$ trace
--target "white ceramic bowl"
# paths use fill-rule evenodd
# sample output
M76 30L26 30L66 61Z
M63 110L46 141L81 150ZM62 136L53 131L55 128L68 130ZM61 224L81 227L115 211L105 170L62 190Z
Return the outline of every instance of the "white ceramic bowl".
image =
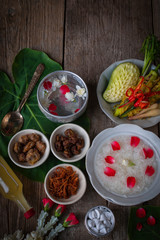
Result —
M32 129L26 129L21 131L20 131L13 136L10 141L8 145L8 153L10 158L13 162L13 163L22 168L30 169L33 168L37 167L44 163L47 159L49 155L50 151L50 147L49 142L47 138L44 134L39 131ZM13 151L13 147L15 143L16 142L17 142L22 135L32 134L30 133L35 133L40 135L41 137L41 139L46 145L45 153L43 155L40 159L40 160L35 163L34 165L30 165L26 162L22 162L18 161L18 159L15 152Z
M100 78L97 87L97 95L99 104L103 112L114 122L118 124L124 124L126 123L131 124L135 124L144 128L150 127L160 122L160 116L152 117L140 120L129 120L126 118L122 118L122 119L113 115L113 109L112 111L113 106L117 103L109 103L104 100L103 95L104 92L107 87L109 80L114 69L120 64L124 62L129 62L133 63L139 67L139 69L142 69L143 65L143 61L142 60L132 59L126 59L128 60L119 61L114 63L104 70L100 76ZM153 65L152 64L151 69L155 69L155 66Z
M160 160L159 162L160 157L160 153L159 149L160 143L160 139L153 133L149 131L147 131L138 126L131 124L122 124L116 127L104 130L95 137L90 148L87 153L86 158L86 168L92 185L99 195L100 195L105 199L109 201L120 205L129 206L138 204L149 200L153 198L159 194L160 192L159 181L160 183ZM157 165L157 167L155 171L155 175L154 179L152 183L148 188L141 192L133 194L128 196L112 192L104 187L103 185L97 177L95 172L94 163L96 160L96 155L98 151L101 147L106 141L106 140L114 137L115 138L119 136L136 136L138 137L148 144L153 150L156 157Z
M86 179L84 175L81 170L77 167L73 165L69 164L61 164L56 166L51 169L50 170L47 174L44 181L44 188L47 195L51 200L58 204L60 204L67 205L72 204L76 202L81 199L84 194L86 190ZM52 197L54 196L49 193L49 176L50 178L57 167L65 167L67 166L71 166L74 172L75 170L79 177L79 186L78 190L76 194L71 196L70 198L66 199L59 199Z
M64 162L70 163L75 162L80 160L85 156L90 145L90 139L88 134L83 128L78 125L74 124L63 124L55 129L52 133L50 138L50 142L51 150L53 154L54 155L60 160ZM68 130L66 129L71 129L76 132L78 136L83 138L84 140L84 146L81 150L80 154L76 155L70 158L66 158L63 154L62 152L57 152L54 145L56 136L57 134L64 135L65 130Z
M56 71L49 74L42 79L42 80L39 84L37 91L37 97L38 105L42 113L50 120L54 122L66 123L74 121L76 119L82 115L85 111L87 107L88 101L88 90L87 86L83 80L78 75L74 73L69 71L62 70L60 71ZM60 91L59 92L60 86L54 85L53 87L54 82L54 79L59 80L60 84L65 85L69 87L71 93L74 93L75 97L75 101L68 101L63 94L62 95ZM47 98L49 98L52 103L53 101L55 106L56 104L57 109L54 111L56 111L56 115L51 114L48 110L48 108L45 103ZM76 93L76 86L78 86L81 88L85 89L85 93L83 97L79 97ZM44 89L43 85L45 81L48 81L53 82L52 84L52 88L48 91L49 90ZM66 82L61 81L62 77L66 77ZM79 109L78 111L76 110Z

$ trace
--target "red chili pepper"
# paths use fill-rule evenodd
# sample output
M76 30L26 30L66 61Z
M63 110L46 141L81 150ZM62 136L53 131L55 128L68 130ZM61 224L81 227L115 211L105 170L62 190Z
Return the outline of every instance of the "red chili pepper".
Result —
M134 93L134 89L133 88L129 88L128 90L127 88L126 95L128 97L129 97ZM131 94L129 96L128 92L131 91Z

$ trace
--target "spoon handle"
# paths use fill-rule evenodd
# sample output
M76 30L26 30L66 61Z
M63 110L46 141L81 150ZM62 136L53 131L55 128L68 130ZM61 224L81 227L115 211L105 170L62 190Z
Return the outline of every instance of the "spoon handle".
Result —
M26 92L25 93L23 99L21 101L19 106L17 110L18 111L20 112L26 102L34 87L39 79L41 75L44 70L45 67L44 64L39 64L36 69L31 80Z

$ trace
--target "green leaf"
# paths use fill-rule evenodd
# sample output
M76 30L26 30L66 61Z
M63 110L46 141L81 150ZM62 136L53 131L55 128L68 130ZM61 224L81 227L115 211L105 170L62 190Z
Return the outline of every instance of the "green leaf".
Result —
M140 207L135 207L131 208L131 210L129 220L128 231L129 239L132 240L160 240L160 223L159 219L160 215L160 207L152 206L142 206L146 211L146 217L144 218L138 218L136 215L136 210ZM153 226L148 225L147 223L147 219L149 216L153 216L156 220L156 224ZM141 223L142 225L143 226L141 231L139 231L136 229L137 223Z
M43 52L26 48L21 50L15 58L14 62L12 66L12 71L15 82L14 84L10 81L9 77L4 72L0 71L0 122L5 114L10 111L17 109L22 98L26 90L36 68L38 64L42 63L45 65L45 69L41 77L35 87L26 103L21 112L24 118L24 124L22 129L36 129L42 132L49 138L53 130L61 124L59 123L55 123L50 121L43 115L39 109L37 101L37 89L38 85L42 78L48 74L54 71L58 70L62 70L61 65L51 59ZM9 158L7 149L9 141L12 137L7 137L0 134L0 139L1 151L0 153L13 169L20 171L23 174L33 180L38 181L44 181L44 178L49 169L58 164L63 163L57 159L56 159L51 152L46 162L42 165L34 169L24 169L20 168L13 164ZM83 126L87 131L89 128L89 120L85 114L73 123ZM80 168L84 168L84 161L80 161L74 164Z
M128 166L130 167L131 166L135 166L135 162L134 164L130 159L128 162Z

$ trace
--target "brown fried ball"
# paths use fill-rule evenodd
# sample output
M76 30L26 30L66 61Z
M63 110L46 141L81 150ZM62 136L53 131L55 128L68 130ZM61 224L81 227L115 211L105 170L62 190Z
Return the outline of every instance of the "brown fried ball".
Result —
M46 148L46 144L45 143L41 141L37 141L36 143L36 147L41 154L44 154Z
M28 136L31 141L36 142L41 140L41 136L39 134L33 133L31 134L28 135Z
M26 161L31 165L35 164L36 162L40 160L40 154L36 148L32 149L30 149L27 153L26 157Z
M23 147L21 143L20 142L16 142L14 145L13 149L15 153L21 153L23 149Z
M24 144L24 145L28 143L29 139L28 135L22 135L21 137L20 135L19 142L23 144Z
M24 146L23 151L25 153L29 151L29 150L35 146L35 142L31 141L30 141Z
M24 153L20 153L19 155L18 153L18 160L21 162L25 162L26 161L26 157Z

